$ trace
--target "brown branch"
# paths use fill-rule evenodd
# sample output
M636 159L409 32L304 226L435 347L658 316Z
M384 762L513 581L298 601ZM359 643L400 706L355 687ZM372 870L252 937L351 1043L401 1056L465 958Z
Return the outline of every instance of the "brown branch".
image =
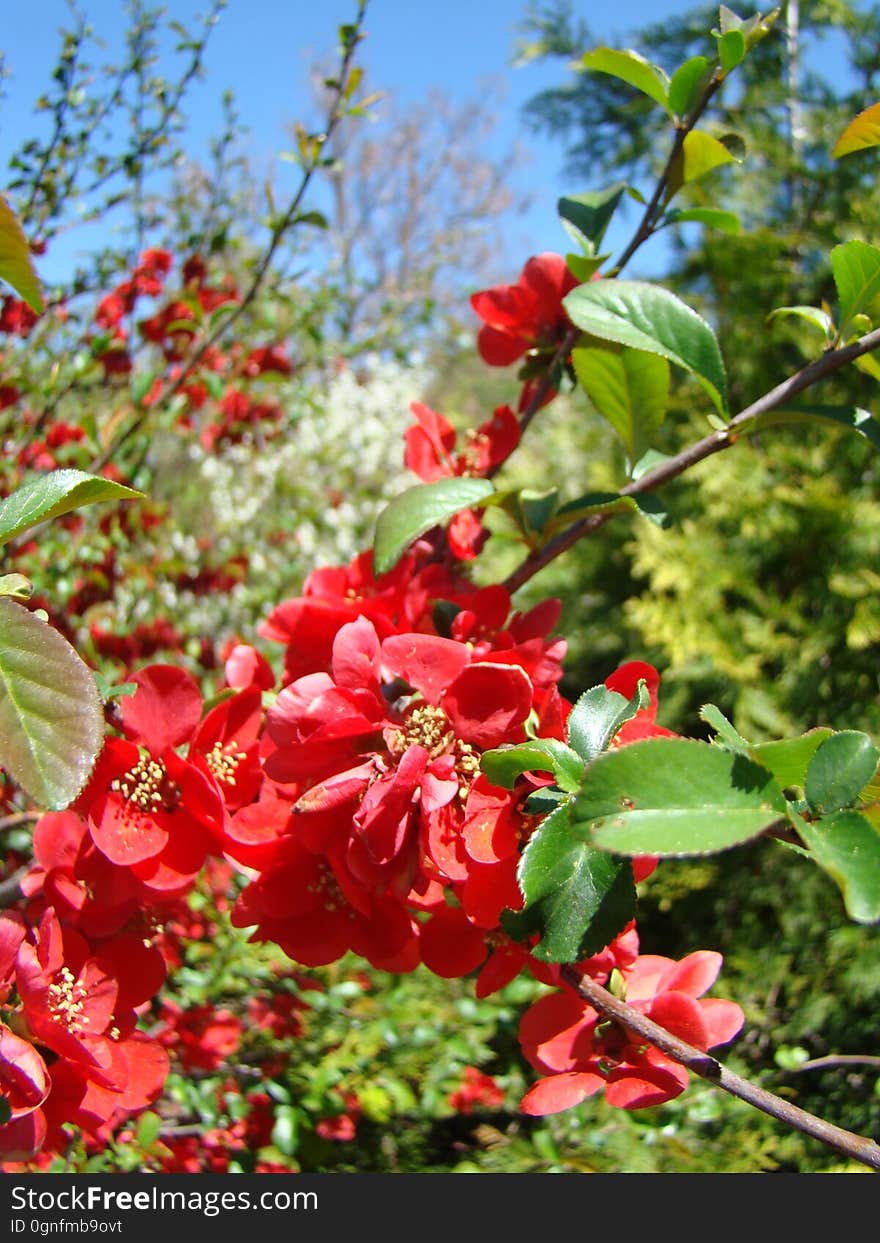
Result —
M561 967L562 978L579 996L596 1010L659 1049L689 1070L730 1094L806 1135L816 1139L838 1152L880 1172L880 1146L875 1141L840 1128L778 1097L730 1071L708 1053L686 1043L613 995L588 977L584 976L570 963Z
M719 451L729 448L752 429L760 416L781 407L800 393L859 357L880 347L880 329L875 329L856 341L840 349L830 349L759 398L734 417L725 428L715 431L681 451L620 490L620 496L632 496L653 491ZM584 518L553 538L541 549L529 555L503 583L513 593L557 557L584 537L596 531L612 517L613 513L603 513Z

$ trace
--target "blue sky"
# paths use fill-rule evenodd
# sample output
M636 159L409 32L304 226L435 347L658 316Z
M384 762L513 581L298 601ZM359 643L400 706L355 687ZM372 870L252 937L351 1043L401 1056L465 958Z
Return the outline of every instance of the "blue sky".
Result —
M416 0L370 0L366 22L367 38L359 55L373 89L393 92L399 100L417 102L438 86L460 101L488 91L496 99L502 120L492 146L498 155L520 137L531 152L529 161L517 174L518 187L531 195L531 209L508 224L514 249L520 255L567 247L556 213L558 195L597 187L573 185L561 175L562 150L523 131L520 106L541 88L560 81L560 62L513 66L514 51L527 0L446 0L439 6ZM284 128L307 107L309 67L333 52L338 25L353 20L356 0L229 0L209 43L205 77L191 95L191 151L196 157L220 122L219 99L227 87L234 92L243 123L251 130L247 149L257 165L268 169L290 142ZM66 0L38 0L29 12L40 20L6 22L0 38L9 76L0 121L0 179L5 175L7 157L18 141L35 131L31 102L47 84L59 45L57 30L69 20ZM685 0L621 0L613 6L597 6L587 0L576 0L575 11L588 20L597 41L626 47L628 34L644 25L693 6ZM80 5L112 56L125 25L125 10L118 0L80 0ZM206 7L204 0L172 0L166 10L185 23ZM611 233L612 249L619 243Z

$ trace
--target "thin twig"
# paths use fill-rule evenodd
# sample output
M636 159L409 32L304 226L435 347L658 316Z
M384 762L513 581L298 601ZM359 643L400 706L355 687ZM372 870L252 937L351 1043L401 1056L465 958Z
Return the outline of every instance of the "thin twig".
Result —
M867 1066L880 1069L880 1057L869 1055L845 1055L839 1054L824 1056L806 1061L797 1066L784 1068L793 1073L799 1073L805 1071L830 1068L836 1068L844 1066Z
M358 34L347 43L340 66L340 70L327 112L326 123L320 137L318 149L304 169L300 184L283 216L275 223L266 249L256 268L244 297L201 343L189 358L179 374L162 395L161 401L167 404L186 384L205 355L218 341L224 337L256 299L278 248L294 222L313 177L320 165L322 156L344 115L342 105L350 76L355 51L361 40L360 30L365 16L368 0L360 0L354 24ZM92 463L91 470L96 472L109 462L127 440L140 428L154 406L142 411L135 419Z
M880 1146L875 1141L840 1128L778 1097L730 1071L709 1054L683 1041L610 993L569 963L561 968L562 977L580 997L598 1011L659 1049L691 1071L732 1095L804 1134L816 1139L838 1152L880 1172Z

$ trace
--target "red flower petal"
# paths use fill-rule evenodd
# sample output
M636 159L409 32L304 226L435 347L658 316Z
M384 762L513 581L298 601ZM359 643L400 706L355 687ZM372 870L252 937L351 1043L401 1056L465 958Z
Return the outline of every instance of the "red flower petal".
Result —
M414 633L390 636L382 643L382 660L390 673L401 677L411 686L420 692L429 703L436 705L445 689L466 669L471 659L470 649L462 643L432 635Z
M567 1072L537 1081L524 1096L520 1106L522 1112L531 1116L543 1116L560 1112L578 1105L601 1090L605 1082L601 1076L592 1072Z
M478 663L467 668L456 678L443 698L442 706L459 737L484 750L518 738L519 728L528 716L532 702L532 685L526 673L519 666Z
M468 974L483 963L486 957L487 949L484 932L473 925L460 908L447 907L436 912L420 929L420 940L422 961L433 973L443 978L459 978Z
M172 665L153 665L133 675L131 679L139 686L134 695L121 701L121 714L126 735L143 744L155 754L176 747L189 740L199 722L202 706L202 695L194 678L184 670Z

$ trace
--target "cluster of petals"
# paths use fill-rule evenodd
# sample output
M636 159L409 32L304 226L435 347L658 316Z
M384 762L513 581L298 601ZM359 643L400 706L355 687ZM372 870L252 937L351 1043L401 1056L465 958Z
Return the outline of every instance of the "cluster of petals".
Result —
M465 447L456 452L457 432L449 421L423 403L414 402L410 405L415 422L406 432L405 465L423 480L429 482L446 477L465 476L485 477L494 472L512 453L520 440L520 425L516 414L506 405L497 407L491 419L465 435ZM449 524L447 535L450 552L460 560L472 560L483 546L486 536L479 512L468 508L458 512Z
M547 636L558 618L558 602L547 602L526 615L512 614L509 594L500 587L479 590L452 577L422 549L412 553L407 573L374 578L368 559L311 576L302 598L277 606L263 632L287 645L287 680L267 715L261 801L232 819L228 852L260 873L242 894L232 915L235 925L254 928L253 938L277 943L294 959L311 967L332 961L350 949L382 969L409 970L421 960L420 940L431 946L444 919L463 921L485 958L485 937L497 928L501 910L521 904L514 871L528 827L519 807L525 794L493 787L479 770L482 751L525 738L525 723L533 716L544 731L562 738L567 707L557 689L565 643ZM449 606L445 635L434 626L437 599ZM462 975L475 965L464 955Z
M484 361L493 366L508 366L532 350L555 350L571 326L561 301L578 283L561 256L550 251L528 259L516 284L499 286L476 293L471 298L471 306L483 323L478 335L477 348Z
M164 981L164 963L158 950L133 934L114 936L94 946L80 932L62 924L53 910L47 909L37 923L28 927L20 917L5 915L0 922L0 993L9 1024L0 1025L0 1088L10 1107L10 1120L0 1128L0 1152L6 1160L26 1160L44 1146L62 1149L67 1143L62 1127L71 1122L93 1137L106 1136L124 1117L147 1106L158 1096L168 1071L168 1058L159 1045L137 1027L137 1009L151 998Z
M8 1160L29 1160L40 1151L62 1151L68 1142L62 1125L71 1123L101 1142L130 1115L157 1099L170 1067L165 1045L174 1045L196 1065L236 1038L236 1020L217 1013L201 1024L202 1016L165 1014L164 1038L158 1040L137 1027L139 1015L161 989L167 973L160 929L184 908L184 898L207 863L223 854L226 826L237 812L256 798L262 782L258 740L262 724L262 690L252 680L228 692L206 712L198 684L188 673L171 665L152 665L132 676L136 692L121 701L118 736L108 737L84 791L69 810L42 815L34 830L34 863L21 883L26 902L23 914L0 918L0 998L6 1022L0 1026L0 1091L10 1107L10 1120L0 1127L0 1153Z
M616 1022L607 1020L571 990L565 989L542 997L521 1017L519 1040L529 1063L544 1076L529 1089L520 1106L525 1113L540 1116L568 1109L603 1090L610 1105L634 1110L660 1104L679 1096L689 1083L685 1067ZM685 1042L704 1052L733 1040L743 1025L742 1009L731 1001L702 997L715 982L722 963L721 955L712 951L695 951L678 962L656 955L642 955L619 970L628 1005Z

